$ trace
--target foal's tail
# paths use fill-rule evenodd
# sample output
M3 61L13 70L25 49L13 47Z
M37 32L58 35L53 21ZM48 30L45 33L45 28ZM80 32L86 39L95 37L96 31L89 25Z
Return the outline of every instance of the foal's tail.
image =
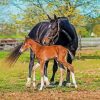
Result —
M21 54L19 51L22 45L22 43L17 46L15 48L8 56L6 59L6 61L10 67L11 66L14 65L20 56Z

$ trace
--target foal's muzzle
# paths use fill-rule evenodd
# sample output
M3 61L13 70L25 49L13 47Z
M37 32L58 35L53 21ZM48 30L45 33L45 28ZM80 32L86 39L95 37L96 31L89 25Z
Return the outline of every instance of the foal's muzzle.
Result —
M20 48L19 53L21 53L25 50L21 49Z

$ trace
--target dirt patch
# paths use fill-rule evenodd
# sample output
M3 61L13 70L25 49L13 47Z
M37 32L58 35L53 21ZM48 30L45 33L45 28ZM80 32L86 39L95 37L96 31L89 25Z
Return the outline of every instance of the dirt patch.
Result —
M77 91L65 92L54 90L43 90L45 91L41 91L27 92L14 92L0 93L0 100L100 100L100 91Z

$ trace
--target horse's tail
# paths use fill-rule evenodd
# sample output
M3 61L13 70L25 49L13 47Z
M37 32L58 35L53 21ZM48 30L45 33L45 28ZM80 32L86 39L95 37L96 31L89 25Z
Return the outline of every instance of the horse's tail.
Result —
M18 59L21 54L19 51L22 45L22 43L17 46L15 48L8 56L6 59L6 61L10 67L11 66L14 65Z

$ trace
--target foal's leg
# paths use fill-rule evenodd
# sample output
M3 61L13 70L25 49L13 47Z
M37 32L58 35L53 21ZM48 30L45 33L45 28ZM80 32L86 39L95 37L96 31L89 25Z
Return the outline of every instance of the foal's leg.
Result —
M35 75L35 70L41 65L38 63L34 65L33 68L33 85L34 89L36 87L35 80L36 82Z
M71 70L67 69L67 73L66 80L67 84L66 82L66 86L70 86L71 85L70 80L70 71ZM68 52L67 62L70 64L72 64L73 57L72 59L71 56ZM71 52L74 58L76 51L74 51L76 50L72 51Z
M35 56L31 49L30 50L30 58L29 69L29 73L26 84L26 87L30 87L31 85L31 78L32 70L34 63L34 56Z
M72 65L63 60L61 62L64 66L64 67L69 69L71 72L73 84L74 84L75 88L77 88L77 86L74 73L74 69Z
M56 60L54 60L53 71L52 77L50 81L52 84L54 81L55 74L58 69L58 66Z
M59 86L62 86L63 80L63 75L64 69L62 68L60 68L60 77Z
M77 87L77 86L75 78L74 72L71 72L72 80L75 87L76 89Z
M44 61L40 61L40 66L41 78L41 85L39 90L42 90L44 86L44 68L45 62Z

